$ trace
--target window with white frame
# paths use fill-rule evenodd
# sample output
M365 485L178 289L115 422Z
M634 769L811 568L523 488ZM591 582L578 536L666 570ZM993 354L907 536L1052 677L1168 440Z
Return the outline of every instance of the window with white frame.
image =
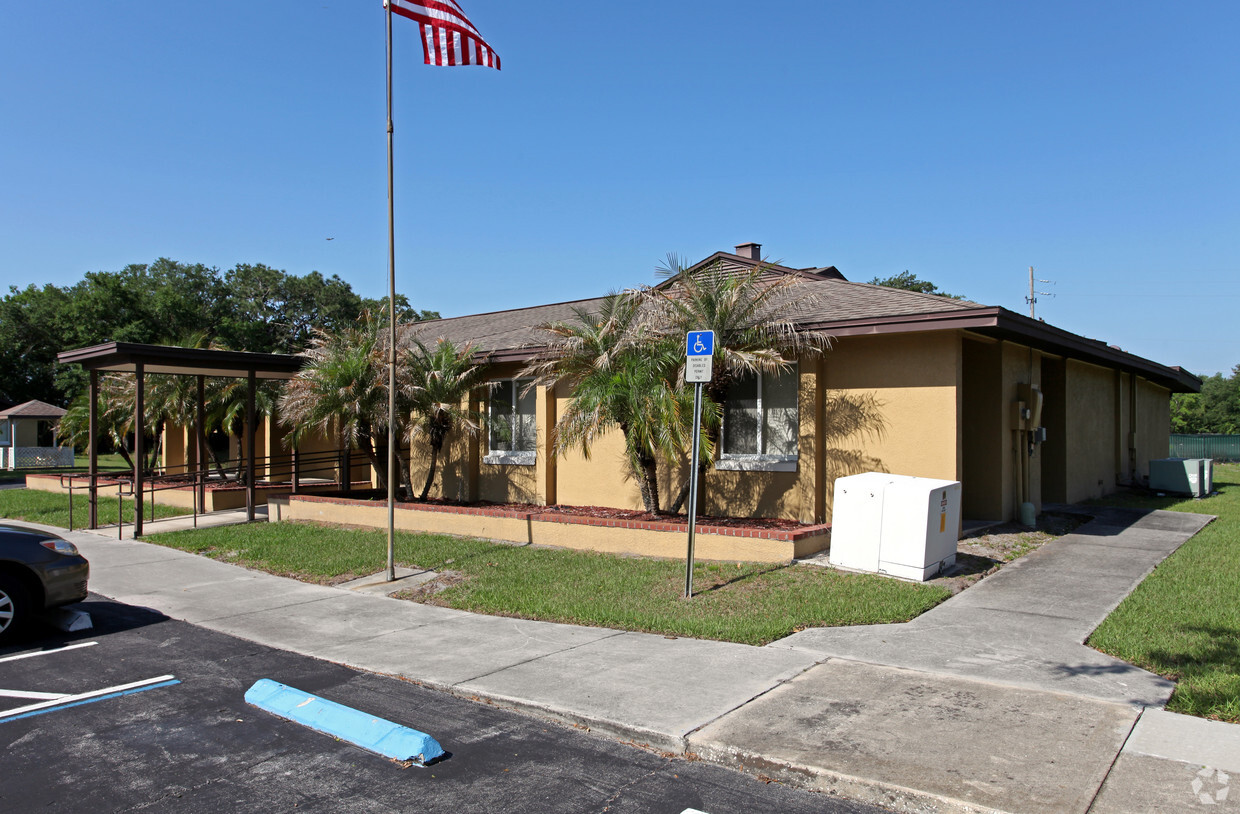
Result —
M727 401L724 406L721 439L721 454L717 456L716 469L795 471L797 456L798 424L798 378L796 365L783 372L746 374L739 377L731 384Z
M534 465L536 458L536 395L531 379L508 379L495 381L488 406L488 453L483 460L487 463L500 464Z

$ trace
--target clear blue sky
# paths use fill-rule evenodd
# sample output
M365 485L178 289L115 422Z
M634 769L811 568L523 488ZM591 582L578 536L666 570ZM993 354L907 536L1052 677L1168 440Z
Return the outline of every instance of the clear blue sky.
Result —
M418 306L453 315L580 298L654 281L653 268L671 250L693 260L743 242L761 242L770 259L796 266L834 265L856 282L909 270L951 292L1025 313L1028 267L1055 283L1037 313L1055 325L1202 375L1240 364L1238 245L1240 234L1240 5L1235 2L883 2L684 0L625 2L461 0L503 61L504 70L422 66L416 24L396 19L397 286ZM380 0L220 0L191 4L128 0L71 4L12 1L0 13L0 285L71 284L89 270L111 270L164 257L220 267L262 262L294 273L338 274L368 297L386 293L384 16Z

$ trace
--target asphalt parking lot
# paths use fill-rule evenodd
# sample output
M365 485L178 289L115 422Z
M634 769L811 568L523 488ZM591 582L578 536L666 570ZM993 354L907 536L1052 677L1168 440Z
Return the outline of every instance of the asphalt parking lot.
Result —
M152 611L92 597L80 606L94 617L95 629L69 635L42 630L41 636L0 649L0 732L4 769L0 776L0 812L252 811L653 812L871 812L876 810L704 764L662 756L598 736L429 690L417 685L273 649L169 619ZM428 733L442 744L449 757L428 767L406 767L245 704L244 691L265 677Z

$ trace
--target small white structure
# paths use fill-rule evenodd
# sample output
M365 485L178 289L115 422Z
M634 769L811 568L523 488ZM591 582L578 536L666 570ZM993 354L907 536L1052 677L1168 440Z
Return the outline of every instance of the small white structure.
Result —
M33 468L73 467L74 461L73 447L63 447L56 444L56 427L66 412L63 408L34 400L0 412L0 469L7 470Z
M961 486L960 482L880 473L863 473L836 479L835 484L830 552L830 563L842 568L890 575L923 582L955 565L961 517Z

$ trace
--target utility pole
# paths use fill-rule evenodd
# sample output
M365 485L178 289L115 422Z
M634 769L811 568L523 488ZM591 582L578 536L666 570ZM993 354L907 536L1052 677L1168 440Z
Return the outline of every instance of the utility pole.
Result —
M1030 318L1035 318L1035 308L1038 296L1044 296L1055 297L1054 293L1042 291L1043 292L1035 291L1035 284L1034 269L1032 265L1029 268L1029 293L1025 300L1029 306L1029 314ZM1036 283L1043 283L1053 285L1054 281L1042 279L1037 279Z

